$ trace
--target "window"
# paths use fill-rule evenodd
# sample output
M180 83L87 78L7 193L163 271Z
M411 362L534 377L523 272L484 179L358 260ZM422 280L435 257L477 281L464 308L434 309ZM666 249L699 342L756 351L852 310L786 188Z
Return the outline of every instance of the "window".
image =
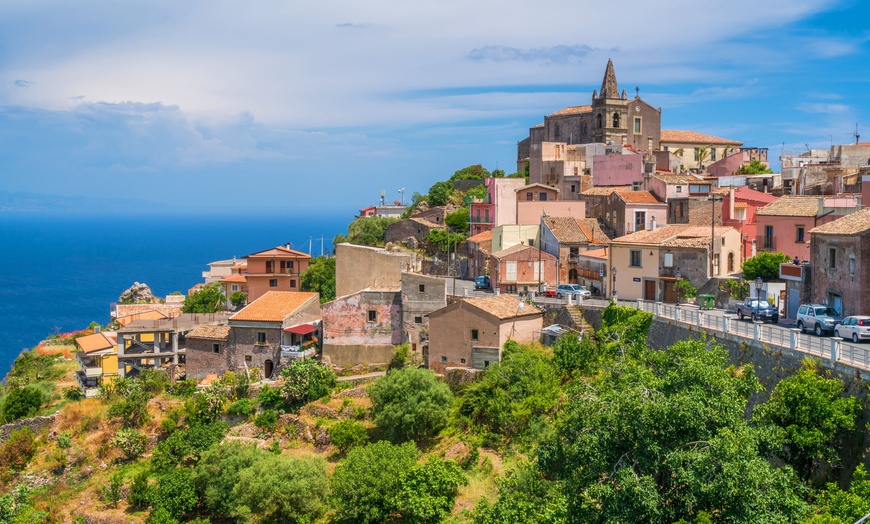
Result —
M258 332L257 335L257 344L265 344L266 342L266 333L264 332Z
M613 120L613 127L615 128L619 128L620 126L620 120L619 113L615 113L614 112L612 122Z
M506 269L505 280L508 281L517 281L517 261L507 261L505 264Z
M570 187L570 192L572 193L576 193L576 186L575 184L571 184Z
M697 161L699 160L699 150L698 148L694 148L694 160Z
M710 155L710 159L711 161L715 161L716 159L716 148L711 147L709 151Z
M266 273L273 273L274 271L275 266L274 265L274 261L266 261Z
M533 201L533 192L527 192L526 195L526 201Z
M377 322L377 311L375 310L368 310L367 313L367 320L369 323L373 323Z
M414 320L415 324L422 324L422 316L416 316Z
M466 363L466 359L465 358L461 358L460 361L460 363L464 364Z
M528 245L531 247L535 247L534 244L535 240L533 238L529 238L531 239L528 239Z
M235 292L239 290L239 288L238 284L232 284L231 287L231 291Z
M245 355L245 362L251 362L252 360L252 356L250 355Z
M653 139L650 137L648 137L647 140L647 149L651 151L653 150Z
M270 279L269 282L269 286L272 287L277 287L278 285L278 279Z
M642 267L641 250L631 250L630 255L630 267Z
M478 341L479 339L479 333L478 329L472 329L471 332L471 340L474 341Z
M545 192L539 192L539 201L547 201L547 193Z
M291 279L290 282L290 288L295 288L297 287L297 283L295 279Z
M486 368L490 366L490 361L486 360L484 362L484 368Z
M559 138L561 135L561 128L560 124L556 123L555 126L554 134L555 138Z
M705 195L710 193L710 185L690 184L689 187L689 193L693 195Z
M798 243L804 243L805 241L805 227L801 225L800 226L796 226L796 240L794 240Z
M445 356L441 356L441 363L447 363L447 357Z
M664 267L669 267L667 268L673 267L673 253L665 253L664 256Z
M634 120L634 133L640 133L641 131L641 118L639 117L635 117Z
M579 169L578 167L574 167L573 170L573 174L574 176L578 176L579 174Z
M833 269L837 268L836 267L836 248L831 247L833 248L829 248L829 253L828 268Z
M419 284L418 287L418 292L420 293L424 293L425 291L425 284Z
M603 126L603 116L600 112L597 116L597 128L602 128Z
M635 214L635 218L634 231L640 231L645 230L646 218L646 211L636 211Z
M682 191L682 186L677 184L675 192L677 193L681 193Z
M855 273L856 264L854 255L850 255L849 260L849 275L853 277Z
M218 354L220 353L220 344L216 343L214 343L212 349L213 353Z
M488 223L490 222L490 211L487 207L487 209L485 209L485 222Z
M773 226L765 226L765 232L763 240L764 248L773 248Z

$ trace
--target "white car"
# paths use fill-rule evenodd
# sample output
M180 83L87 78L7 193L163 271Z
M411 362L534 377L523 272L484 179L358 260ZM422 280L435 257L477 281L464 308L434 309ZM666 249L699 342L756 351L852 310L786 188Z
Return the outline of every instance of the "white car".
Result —
M835 327L834 336L849 339L856 343L862 340L870 339L870 316L850 316L845 318L842 322Z
M560 284L556 290L556 294L557 298L561 298L570 295L579 296L583 298L591 298L591 292L583 286L576 284Z

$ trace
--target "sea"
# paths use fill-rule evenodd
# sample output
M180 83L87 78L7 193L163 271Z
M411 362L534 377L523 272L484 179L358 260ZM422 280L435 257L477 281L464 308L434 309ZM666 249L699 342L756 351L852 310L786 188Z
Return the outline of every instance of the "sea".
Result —
M264 214L248 211L236 213L216 211L215 216L151 214L118 215L27 213L0 212L0 377L5 376L17 356L24 350L35 346L48 335L82 329L94 321L104 325L109 321L110 304L135 282L148 284L155 296L163 297L177 290L186 294L189 288L200 282L209 262L242 256L289 243L296 249L317 256L331 253L334 235L346 232L353 213L310 213Z

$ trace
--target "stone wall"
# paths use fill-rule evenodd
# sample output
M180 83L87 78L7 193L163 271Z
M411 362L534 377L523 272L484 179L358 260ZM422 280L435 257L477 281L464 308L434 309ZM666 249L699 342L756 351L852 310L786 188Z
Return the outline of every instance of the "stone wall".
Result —
M25 428L30 428L33 433L37 435L51 427L55 420L57 413L47 416L41 416L20 420L0 426L0 443L4 442L11 436L12 432Z

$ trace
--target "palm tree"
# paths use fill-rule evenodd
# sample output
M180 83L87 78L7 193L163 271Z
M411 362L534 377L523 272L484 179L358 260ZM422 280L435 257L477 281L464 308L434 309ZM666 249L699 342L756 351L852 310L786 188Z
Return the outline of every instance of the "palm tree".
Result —
M710 146L704 146L696 149L696 154L699 165L700 170L703 171L704 169L704 162L709 158L710 152Z

